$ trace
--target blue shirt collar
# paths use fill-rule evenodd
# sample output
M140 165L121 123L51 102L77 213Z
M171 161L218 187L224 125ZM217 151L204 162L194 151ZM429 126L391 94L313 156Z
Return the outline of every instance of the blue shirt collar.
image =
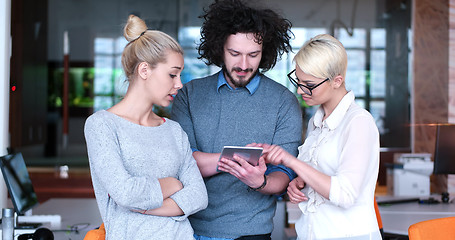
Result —
M246 87L246 88L250 93L251 96L257 89L259 85L260 79L261 78L260 74L256 74L250 82ZM226 85L230 88L229 89L233 90L233 89L227 82L224 76L224 73L222 69L219 73L218 78L217 91L219 92L221 86Z

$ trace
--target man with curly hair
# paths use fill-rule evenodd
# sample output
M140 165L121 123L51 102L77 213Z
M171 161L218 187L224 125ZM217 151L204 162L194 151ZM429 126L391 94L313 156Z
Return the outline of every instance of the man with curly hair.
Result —
M173 104L171 117L178 122L187 133L193 150L193 155L204 178L209 198L208 208L191 216L190 221L194 229L196 240L244 239L255 240L271 239L277 197L285 192L289 182L296 176L293 171L283 166L266 165L262 158L257 166L249 165L245 159L237 158L233 161L226 159L219 160L222 148L227 145L242 146L257 142L279 145L296 156L302 137L302 119L301 110L295 95L282 85L262 74L274 67L279 57L290 51L291 23L272 10L254 7L241 0L220 0L211 4L201 17L204 21L201 31L201 41L198 47L198 52L207 65L216 65L222 69L216 74L188 82L178 93Z

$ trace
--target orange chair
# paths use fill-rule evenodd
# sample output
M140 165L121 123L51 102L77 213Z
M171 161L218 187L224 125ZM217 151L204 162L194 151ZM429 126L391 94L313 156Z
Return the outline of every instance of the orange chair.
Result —
M383 228L382 218L381 217L378 206L376 199L375 197L374 200L374 206L377 220L381 235L383 236L381 237L384 237Z
M411 225L408 230L409 240L447 240L455 238L455 217L444 217L446 218L441 218L423 221L416 223Z
M84 240L104 240L105 238L106 233L105 232L104 223L102 223L98 229L95 229L88 231L84 238Z

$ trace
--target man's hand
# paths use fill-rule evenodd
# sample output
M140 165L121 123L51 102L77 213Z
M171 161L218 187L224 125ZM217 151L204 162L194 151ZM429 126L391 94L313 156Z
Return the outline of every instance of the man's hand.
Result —
M247 185L252 188L258 188L263 184L264 180L264 175L267 168L264 160L262 157L259 161L258 166L253 166L249 163L243 158L237 155L234 155L232 160L225 158L221 158L218 164L218 169L225 172L229 173L234 176Z

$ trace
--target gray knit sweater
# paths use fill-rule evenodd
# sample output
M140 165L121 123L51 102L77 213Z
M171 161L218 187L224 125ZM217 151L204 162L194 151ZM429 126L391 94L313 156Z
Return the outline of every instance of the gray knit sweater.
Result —
M192 147L204 152L213 153L219 153L225 145L243 146L252 142L274 144L280 145L292 154L297 155L298 147L301 143L302 131L302 115L297 99L289 90L280 84L262 75L257 89L252 95L246 88L230 89L225 85L217 91L218 73L207 78L191 80L178 93L172 107L172 118L178 122L187 133ZM276 206L276 196L266 195L259 192L249 191L247 185L228 173L220 173L213 176L204 178L209 196L209 203L208 208L191 216L190 220L196 234L205 236L223 238L236 238L240 236L271 233L273 228L273 218ZM289 169L269 166L268 171L289 171Z
M88 152L93 185L100 213L106 229L106 240L121 239L193 239L193 231L187 217L192 214L207 207L207 195L205 186L192 154L186 134L176 122L166 119L165 123L157 127L147 127L138 125L128 121L112 113L103 110L95 113L86 120L84 129ZM162 194L158 178L175 177L183 183L184 188L171 196L186 215L177 217L161 217L137 213L130 210L141 210L159 208L162 204Z

